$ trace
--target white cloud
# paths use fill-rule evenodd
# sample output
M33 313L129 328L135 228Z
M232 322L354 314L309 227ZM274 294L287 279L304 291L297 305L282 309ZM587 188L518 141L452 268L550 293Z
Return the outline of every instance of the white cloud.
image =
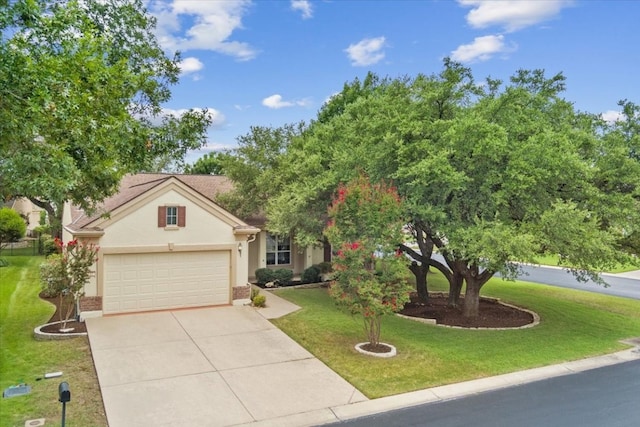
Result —
M179 67L182 75L186 75L196 73L204 68L204 64L197 58L193 57L186 57L179 63Z
M613 123L617 121L623 120L624 116L622 112L620 111L610 110L601 114L601 118L607 122L609 123Z
M284 101L281 95L277 94L274 94L262 100L262 105L272 109L278 109L286 107L301 106L307 106L311 103L309 100L305 99L293 101Z
M385 56L383 49L385 46L385 37L381 36L376 38L366 38L355 44L351 44L345 51L350 59L353 66L365 66L374 64L382 60Z
M571 5L574 1L568 0L458 0L459 4L465 7L473 7L466 17L467 21L473 28L485 28L496 25L502 27L509 32L516 31L529 26L552 19L557 16L562 9Z
M476 37L472 43L459 46L456 50L452 51L450 56L453 60L465 63L480 61L485 61L491 58L494 54L511 52L516 49L516 45L507 46L505 44L503 35L489 35L487 36Z
M226 117L219 111L215 109L207 108L208 112L211 119L211 123L210 128L221 128L226 122ZM180 117L184 114L190 110L186 109L177 109L163 108L160 117L161 121L162 116L167 116L172 115L176 117ZM202 108L197 108L197 107L193 110L205 110Z
M311 4L308 0L291 0L291 8L295 11L301 11L303 19L310 19L313 15L313 8Z
M247 43L229 40L235 30L242 28L242 18L252 3L248 0L210 1L188 0L175 0L168 2L161 0L150 0L148 8L157 19L157 37L164 49L185 51L192 50L209 50L232 56L240 60L252 60L258 52ZM183 28L185 22L190 23Z

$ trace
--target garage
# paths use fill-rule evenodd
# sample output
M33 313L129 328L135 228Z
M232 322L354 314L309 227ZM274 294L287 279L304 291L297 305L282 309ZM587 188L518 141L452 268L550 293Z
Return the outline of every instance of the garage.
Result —
M201 252L169 252L113 254L104 254L104 279L103 310L104 314L110 314L228 304L230 303L230 275L231 263L229 251L203 251Z

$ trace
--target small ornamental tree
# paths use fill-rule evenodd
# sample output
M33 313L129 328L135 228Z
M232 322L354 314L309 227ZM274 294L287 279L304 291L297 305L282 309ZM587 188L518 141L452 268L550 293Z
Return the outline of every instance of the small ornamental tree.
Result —
M384 183L371 184L367 176L361 175L345 185L340 185L328 211L330 219L324 233L334 249L338 249L337 254L333 259L335 278L330 287L330 293L339 305L346 307L353 314L361 314L364 318L364 324L370 348L374 350L379 346L381 318L385 315L400 311L408 300L411 289L404 279L408 260L397 250L402 241L403 212L402 203L395 188Z
M40 273L42 285L50 294L57 295L60 300L60 321L63 322L62 328L66 328L66 323L70 319L79 299L84 294L84 286L88 281L93 272L90 268L97 260L98 246L72 240L65 244L60 239L55 239L56 246L59 248L59 252L48 257L45 263L41 265ZM66 311L62 308L66 299Z

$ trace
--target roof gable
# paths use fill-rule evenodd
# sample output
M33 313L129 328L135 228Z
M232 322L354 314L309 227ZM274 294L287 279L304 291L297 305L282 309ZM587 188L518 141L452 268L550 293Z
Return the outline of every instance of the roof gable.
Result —
M171 188L177 190L215 215L236 229L244 229L253 228L215 203L217 195L231 190L234 186L227 177L212 175L149 174L136 174L123 177L117 193L103 201L97 208L93 215L87 215L81 210L74 206L70 206L71 212L71 223L66 225L69 230L76 231L101 228L113 222L123 215L127 215L133 209L158 194Z

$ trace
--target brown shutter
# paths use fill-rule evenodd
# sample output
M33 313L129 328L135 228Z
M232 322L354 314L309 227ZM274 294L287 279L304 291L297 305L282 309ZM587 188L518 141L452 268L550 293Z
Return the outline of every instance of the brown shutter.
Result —
M177 224L178 222L178 227L185 227L186 223L186 207L184 206L179 206L178 209L178 217Z
M164 206L158 206L158 227L166 227L166 207Z

